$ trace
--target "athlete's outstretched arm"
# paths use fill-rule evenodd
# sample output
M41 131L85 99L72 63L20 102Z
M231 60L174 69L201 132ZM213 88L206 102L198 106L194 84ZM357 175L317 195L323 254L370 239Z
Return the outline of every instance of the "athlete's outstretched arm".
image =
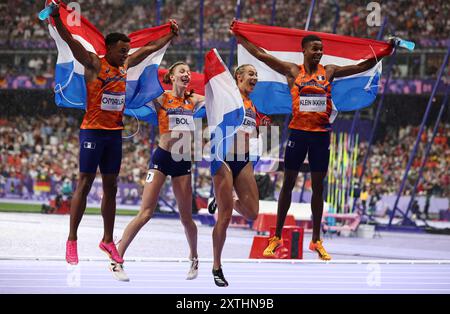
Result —
M98 58L95 54L91 53L84 48L79 41L73 38L62 22L59 12L60 7L56 7L53 11L51 15L53 17L55 24L57 30L62 39L67 43L77 61L81 63L86 69L91 70L100 70L100 62Z
M165 46L168 42L172 40L172 38L178 35L178 31L179 29L177 24L175 20L170 20L171 26L171 33L155 41L147 43L146 45L139 49L137 51L130 55L127 61L128 67L131 67L135 66L141 62L147 57L154 52L160 49Z
M298 67L293 63L283 61L271 55L266 52L261 48L256 46L250 42L244 37L238 34L236 34L232 31L233 21L230 28L230 33L234 35L250 54L252 54L254 57L268 65L269 67L283 75L294 78L295 79L298 74L294 71L298 71Z
M355 65L344 66L330 65L325 66L325 68L328 73L329 80L332 80L332 78L337 77L343 77L348 76L367 71L377 64L377 59L373 58L372 58ZM382 58L381 56L378 60L379 62Z
M343 77L352 75L367 71L377 64L384 56L380 56L382 57L368 59L358 64L354 65L345 66L329 65L325 66L325 67L330 81L335 77ZM392 40L387 41L393 46L395 42Z

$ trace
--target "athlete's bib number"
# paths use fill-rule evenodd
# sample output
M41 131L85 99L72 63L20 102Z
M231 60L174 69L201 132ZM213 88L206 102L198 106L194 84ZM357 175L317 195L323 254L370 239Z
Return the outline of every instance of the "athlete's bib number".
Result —
M246 133L253 133L256 127L256 121L254 118L247 116L245 116L244 121L241 127L241 130Z
M195 129L194 121L193 116L189 115L169 115L169 130L174 131L194 131Z
M123 93L110 93L106 92L102 94L101 103L101 108L102 110L113 111L122 111L124 107L125 103L125 94Z
M324 95L301 95L300 98L300 103L299 110L302 112L325 112L327 107L327 97Z

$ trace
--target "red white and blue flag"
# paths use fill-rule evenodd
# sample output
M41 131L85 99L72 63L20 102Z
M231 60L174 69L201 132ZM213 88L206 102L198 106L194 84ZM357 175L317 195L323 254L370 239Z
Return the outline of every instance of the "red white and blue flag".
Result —
M211 132L211 172L214 176L225 158L226 154L229 150L231 146L233 137L237 130L242 125L244 118L244 104L239 90L234 79L221 58L216 49L212 49L205 55L205 103L208 125Z
M339 66L352 65L374 57L378 58L391 54L392 48L387 42L343 36L332 34L245 23L236 21L233 27L233 32L244 37L257 46L262 48L267 52L281 60L298 64L303 64L303 56L301 44L303 37L313 34L321 38L323 45L323 56L320 63L323 65L334 64ZM292 112L292 100L285 76L275 71L251 55L242 45L238 45L238 64L253 64L258 72L258 82L251 96L259 111L268 114L288 114ZM375 100L380 82L381 72L381 61L372 68L365 72L342 78L335 78L332 84L332 100L338 111L353 111L369 106Z
M141 119L151 122L157 121L155 109L150 106L144 106L163 93L163 89L158 79L158 67L169 44L152 54L136 66L129 68L127 72L126 97L125 114L136 115ZM58 56L55 71L55 101L58 106L65 107L85 109L87 101L87 92L84 77L84 67L76 60L68 46L57 32L52 19L49 28L51 37L55 40L58 52ZM61 20L73 37L81 43L86 50L101 57L105 55L106 49L103 35L85 18L81 16L78 23L68 23L72 18L66 18L73 12L62 2L60 8ZM141 30L128 35L131 40L130 45L130 54L150 42L165 36L171 32L170 23L159 26Z

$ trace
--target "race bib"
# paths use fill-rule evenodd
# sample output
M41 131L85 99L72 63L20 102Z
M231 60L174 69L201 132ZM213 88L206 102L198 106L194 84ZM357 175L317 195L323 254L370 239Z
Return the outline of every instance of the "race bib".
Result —
M245 116L243 123L241 127L241 130L246 133L253 133L256 127L256 121L254 118L247 116Z
M169 130L174 131L194 131L195 127L194 120L192 115L169 115Z
M124 107L125 103L125 93L104 92L101 99L101 108L102 110L111 111L122 111Z
M302 112L325 112L327 107L327 99L326 95L314 94L310 94L306 95L300 95L300 101L299 110Z

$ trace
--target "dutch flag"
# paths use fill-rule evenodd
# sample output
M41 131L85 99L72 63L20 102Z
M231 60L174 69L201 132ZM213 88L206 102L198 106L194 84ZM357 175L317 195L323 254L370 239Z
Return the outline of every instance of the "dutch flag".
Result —
M300 41L307 35L314 34L321 38L323 45L324 53L320 63L323 65L334 64L339 66L352 65L374 57L379 57L388 55L392 52L392 48L388 43L374 40L357 38L332 34L245 23L236 21L233 28L234 32L241 35L257 46L261 47L267 52L281 60L298 64L303 64L303 55ZM292 110L292 100L285 76L273 70L250 54L242 45L238 45L238 64L253 64L258 72L258 82L251 96L259 111L268 114L290 114ZM353 111L369 106L375 100L380 82L381 72L381 61L372 68L365 72L342 78L335 78L332 84L332 100L338 111Z
M244 106L241 94L231 74L228 70L216 49L212 49L205 55L205 103L208 125L211 132L211 174L215 175L225 158L226 154L231 146L233 137L237 130L242 125L244 118Z
M143 106L164 92L158 78L158 67L169 44L150 55L137 66L129 68L127 72L126 104L125 114L136 115L140 119L152 122L156 121L156 111L150 106ZM87 94L84 76L84 67L74 57L68 45L60 36L51 20L48 27L51 36L55 41L58 52L58 56L55 71L55 101L58 106L63 107L86 109ZM75 17L71 17L72 11L68 11L65 4L61 2L60 15L64 24L73 37L81 43L86 50L101 57L105 55L106 49L103 36L88 20L81 16L78 23L68 23L68 21L74 21ZM149 42L165 36L171 32L170 23L160 26L141 30L130 34L130 54Z

